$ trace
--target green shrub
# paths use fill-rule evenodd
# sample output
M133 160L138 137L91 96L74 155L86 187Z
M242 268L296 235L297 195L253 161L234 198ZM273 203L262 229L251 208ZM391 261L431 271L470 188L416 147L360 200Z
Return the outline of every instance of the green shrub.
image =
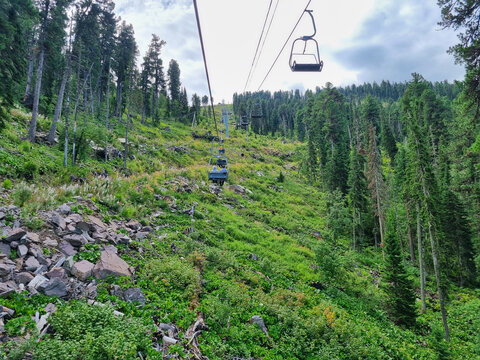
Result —
M13 194L14 204L17 206L22 207L32 198L33 192L31 188L25 184L21 184L16 190Z
M38 172L38 165L30 161L28 161L21 167L17 171L19 176L22 177L27 180L33 180L35 176Z
M194 269L192 265L185 261L172 257L167 258L156 259L146 264L145 269L144 276L150 280L151 285L153 288L164 287L182 292L185 298L192 299L199 290L200 288L200 277L198 272Z
M54 359L58 360L77 359L89 360L106 359L124 359L129 360L138 359L138 352L145 354L151 359L161 359L161 355L153 350L149 334L153 328L143 323L138 319L124 318L116 316L110 306L101 307L88 305L82 302L74 303L61 308L51 317L50 324L55 332L53 336L39 343L33 357L38 360L47 360Z
M13 186L13 182L9 179L5 179L2 184L3 188L9 190L7 189L11 189Z

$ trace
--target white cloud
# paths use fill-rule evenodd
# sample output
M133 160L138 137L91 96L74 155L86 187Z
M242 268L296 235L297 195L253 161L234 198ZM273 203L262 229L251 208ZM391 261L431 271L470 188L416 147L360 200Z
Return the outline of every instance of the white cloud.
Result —
M447 30L439 31L440 12L435 0L352 0L334 1L312 0L310 8L314 10L320 54L326 64L322 73L292 73L287 65L292 39L288 44L261 90L286 90L294 88L311 89L329 82L337 86L367 81L404 81L409 79L412 71L420 72L429 80L460 79L464 73L462 68L455 65L452 57L445 51L458 40L452 32ZM244 87L270 0L198 0L198 4L209 69L215 101L231 101L231 95L235 92L242 92ZM171 58L176 59L180 66L182 82L190 95L195 92L201 95L207 94L207 89L192 0L117 0L117 13L126 21L133 24L140 51L143 57L153 32L167 42L162 55L166 69ZM306 2L280 0L277 11L258 65L247 90L252 91L256 90L301 13ZM304 17L293 37L311 33L311 24L308 17Z

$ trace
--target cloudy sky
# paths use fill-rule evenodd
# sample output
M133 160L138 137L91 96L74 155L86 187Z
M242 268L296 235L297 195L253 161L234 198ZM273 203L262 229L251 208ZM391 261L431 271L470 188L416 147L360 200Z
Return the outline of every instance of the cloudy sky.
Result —
M446 53L447 49L457 42L456 34L450 30L443 30L436 24L440 19L440 10L434 0L312 0L310 7L313 11L317 27L316 38L325 67L321 73L292 73L287 65L292 39L312 33L312 24L308 16L304 16L272 71L260 90L313 89L328 82L338 86L385 80L401 82L411 79L411 72L418 72L428 80L435 81L463 79L464 73L463 67L455 64L452 56ZM270 0L197 0L215 102L231 102L232 94L244 90ZM115 0L117 13L123 20L133 24L141 55L138 60L139 65L154 32L168 43L163 50L165 72L171 58L176 59L180 65L182 85L186 87L189 95L196 93L203 95L208 93L192 0ZM271 14L276 10L258 62L245 91L256 91L294 26L308 1L304 0L273 0Z

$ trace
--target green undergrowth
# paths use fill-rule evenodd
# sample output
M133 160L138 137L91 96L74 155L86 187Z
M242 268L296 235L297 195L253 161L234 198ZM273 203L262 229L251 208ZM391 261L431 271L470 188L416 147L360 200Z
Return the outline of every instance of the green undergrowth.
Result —
M59 148L27 144L19 139L26 131L26 124L18 120L25 127L9 125L0 142L0 155L14 158L0 164L0 176L14 181L3 189L9 200L22 207L22 215L34 225L38 211L51 208L79 196L90 199L97 205L104 221L134 219L158 229L146 239L119 246L120 255L137 270L135 278L110 278L99 284L97 301L112 304L104 308L89 307L81 302L65 304L58 301L59 313L52 318L52 331L39 344L27 343L39 360L52 353L60 359L75 353L77 358L94 359L135 358L140 351L144 358L155 359L157 355L152 350L152 325L161 321L178 325L182 342L169 350L179 358L186 357L184 349L188 342L184 333L202 313L209 328L197 338L202 354L212 359L254 358L260 359L479 359L480 302L478 290L450 288L448 307L452 341L447 345L439 334L441 320L437 298L429 296L426 314L419 315L416 327L409 329L398 327L389 320L385 311L381 283L382 252L372 247L353 252L348 228L333 233L334 225L326 196L316 187L309 184L298 172L303 145L251 134L247 143L244 131L232 131L226 146L231 171L229 181L218 196L211 193L206 177L206 166L210 152L209 141L192 139L190 126L168 121L170 131L162 130L135 121L131 137L133 158L128 163L129 176L120 171L121 161L108 162L86 158L75 168L62 169L63 154ZM0 303L17 310L16 317L6 323L6 328L15 337L32 331L31 315L45 306L46 299L12 296ZM110 294L114 284L122 288L141 287L147 301L145 306L125 302ZM25 167L26 161L38 166L32 179L28 179L17 170ZM93 261L99 257L98 248L92 247L76 257ZM261 315L268 330L268 336L250 320L253 315ZM229 184L239 184L247 189L245 194L238 194ZM70 174L86 177L82 183L70 181ZM113 308L125 314L122 322L113 316ZM96 176L95 172L105 167L108 178ZM415 282L419 280L414 267L408 269ZM88 215L88 208L76 207L75 212ZM194 217L183 211L195 205ZM183 180L188 184L188 191L179 190ZM172 150L172 146L185 148L185 152ZM429 283L431 294L435 292L434 283ZM102 321L102 332L95 323ZM115 134L122 137L120 126ZM206 133L201 126L196 132ZM15 157L16 151L26 155Z

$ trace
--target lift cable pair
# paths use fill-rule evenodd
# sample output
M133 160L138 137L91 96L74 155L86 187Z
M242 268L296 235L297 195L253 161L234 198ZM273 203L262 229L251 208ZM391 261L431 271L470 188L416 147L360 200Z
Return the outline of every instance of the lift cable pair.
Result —
M196 0L193 0L197 24L203 57L207 81L209 90L211 106L212 108L216 132L217 136L212 139L211 150L211 155L208 166L208 179L221 186L228 179L229 169L228 160L225 154L224 140L220 137L216 119L212 93L207 64L205 51L201 29L197 4Z
M321 61L319 56L318 43L312 38L316 33L316 28L314 19L312 14L312 10L307 10L312 0L309 0L298 20L279 52L259 86L258 85L257 91L259 91L262 87L289 41L305 13L309 14L312 20L314 28L314 34L309 36L304 36L295 40L292 45L292 48L290 56L290 66L292 71L321 71L323 67L323 61ZM294 60L294 56L313 56L314 56L316 62L302 63L298 63ZM304 41L304 49L302 53L295 53L294 48L296 41ZM305 53L308 42L313 42L314 43L316 50L314 54Z

